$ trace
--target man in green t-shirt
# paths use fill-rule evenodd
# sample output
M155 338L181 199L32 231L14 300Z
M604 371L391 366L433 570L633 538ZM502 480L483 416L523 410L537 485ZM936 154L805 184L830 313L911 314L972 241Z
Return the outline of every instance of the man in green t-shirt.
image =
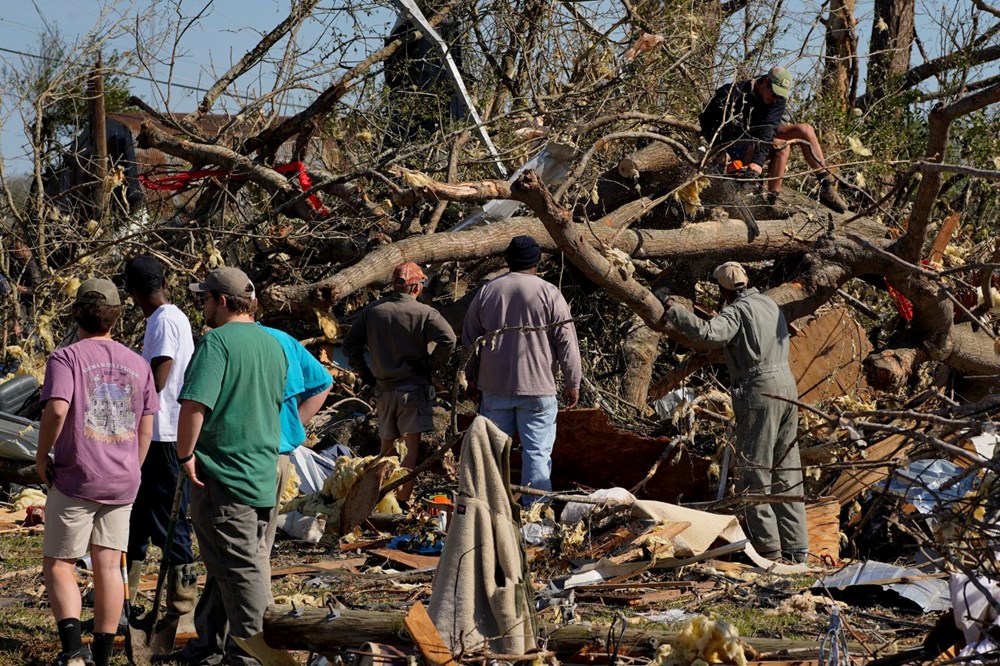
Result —
M256 298L253 284L242 270L228 267L213 270L203 282L189 285L191 290L201 295L205 323L212 328L198 343L187 370L180 398L177 456L192 484L191 503L192 521L207 571L206 585L196 610L197 638L186 645L181 656L190 663L259 664L236 646L228 636L248 639L262 631L269 582L263 575L259 550L270 515L274 511L281 408L288 362L279 343L255 323Z

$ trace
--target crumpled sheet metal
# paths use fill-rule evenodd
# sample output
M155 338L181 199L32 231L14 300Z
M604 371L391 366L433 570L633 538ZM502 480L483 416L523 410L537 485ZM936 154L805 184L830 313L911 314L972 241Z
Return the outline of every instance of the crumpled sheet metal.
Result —
M887 491L913 505L922 514L930 514L941 504L945 504L961 499L975 487L976 475L945 459L923 459L915 461L900 469L895 470L889 484ZM955 479L959 480L952 484Z
M915 604L925 612L944 611L951 608L951 602L948 581L944 579L918 578L928 574L918 569L898 567L898 566L871 560L852 564L831 575L816 581L812 588L844 589L857 586L865 586L882 581L911 576L915 580L903 582L879 585L882 589L889 590Z

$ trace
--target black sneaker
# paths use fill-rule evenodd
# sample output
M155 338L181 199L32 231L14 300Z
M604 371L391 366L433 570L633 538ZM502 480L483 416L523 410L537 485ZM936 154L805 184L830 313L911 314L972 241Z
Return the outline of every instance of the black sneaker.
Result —
M52 666L95 666L95 662L90 647L86 645L70 653L62 652L57 656L56 660Z

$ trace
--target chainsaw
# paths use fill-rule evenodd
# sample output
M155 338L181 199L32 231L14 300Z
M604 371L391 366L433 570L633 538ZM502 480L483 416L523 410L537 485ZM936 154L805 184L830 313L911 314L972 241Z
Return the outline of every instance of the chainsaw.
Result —
M743 197L743 190L749 185L754 173L739 160L733 160L726 167L725 173L729 177L726 181L726 191L732 198L748 230L748 242L751 242L761 234L756 221L749 207Z

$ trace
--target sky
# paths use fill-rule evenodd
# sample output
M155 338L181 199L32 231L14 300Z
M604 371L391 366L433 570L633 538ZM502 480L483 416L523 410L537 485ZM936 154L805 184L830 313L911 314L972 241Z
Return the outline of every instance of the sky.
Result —
M209 3L210 9L184 37L173 74L173 82L193 88L207 88L216 80L215 72L223 71L257 42L261 33L274 27L288 14L289 0L178 0L186 14L193 14ZM167 0L8 0L0 17L0 65L17 66L22 58L10 51L36 52L39 36L47 22L54 24L68 41L78 39L95 24L103 7L111 6L130 17L147 9L156 1L167 7ZM818 0L787 0L783 5L793 19L780 43L790 53L787 64L797 77L812 76L821 64L824 27L816 22L822 3ZM0 151L8 174L27 170L31 164L26 157L24 129L19 116L10 112L17 100L0 96ZM934 23L968 0L918 0L918 33L930 34ZM872 0L859 0L856 12L861 55L865 53L871 30ZM192 111L203 93L175 86L170 101L170 110L176 112ZM388 9L383 14L371 16L361 28L369 32L364 38L380 40L393 16ZM163 108L162 99L154 93L155 85L149 82L133 79L130 84L132 92L158 108ZM259 71L239 79L236 86L243 91L271 83L267 73ZM303 28L301 38L322 45L324 35L314 23ZM134 48L134 40L122 38L110 42L106 48L126 51ZM161 64L143 75L163 81L168 77L167 65ZM943 47L929 41L924 45L933 56ZM769 11L765 3L752 3L758 13ZM912 60L917 61L921 56L915 52Z
M260 35L276 26L288 15L288 0L214 0L210 8L184 36L172 75L164 64L140 75L164 82L169 76L176 85L171 90L170 110L177 112L192 111L219 74L223 72L258 42ZM18 66L23 57L10 51L37 53L40 33L44 32L47 22L55 26L67 41L75 41L88 32L101 16L101 8L113 5L131 17L151 7L151 2L100 2L95 0L8 0L0 17L0 59L0 65ZM0 132L0 151L9 173L27 170L31 164L26 157L24 125L17 113L11 113L15 101L6 96L0 99L0 118L4 119ZM129 90L156 108L164 108L158 101L166 86L132 78ZM246 90L270 84L274 79L259 71L237 80L237 89ZM108 42L106 50L128 51L134 48L134 38L123 37ZM208 4L207 0L182 0L184 14L193 14ZM317 26L310 26L304 32L304 39L317 39Z

